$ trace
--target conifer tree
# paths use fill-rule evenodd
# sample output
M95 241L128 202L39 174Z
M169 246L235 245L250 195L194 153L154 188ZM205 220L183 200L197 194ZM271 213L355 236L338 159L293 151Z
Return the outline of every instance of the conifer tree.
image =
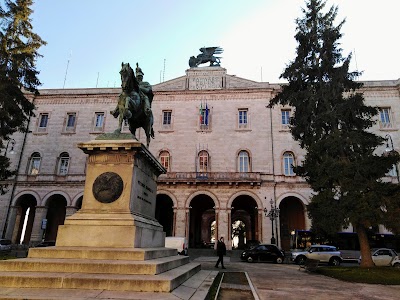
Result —
M36 59L42 56L37 52L41 46L47 44L39 36L32 31L30 15L34 12L29 8L33 5L33 0L4 0L4 7L0 7L0 149L3 149L12 134L17 131L25 131L29 116L33 114L34 106L31 100L26 97L26 91L34 94L38 93L37 87L41 84L37 77L39 73L36 69ZM3 181L16 173L10 169L9 159L5 156L5 153L1 153L0 158L0 193L3 194L6 186Z
M373 266L367 234L368 228L382 224L394 232L399 231L399 223L396 219L400 210L399 186L384 179L389 170L400 160L397 153L387 156L382 155L384 139L374 134L369 130L373 124L379 109L365 105L363 95L359 90L363 85L355 80L360 72L349 72L351 56L343 57L339 42L342 36L341 29L345 19L335 26L334 22L338 11L337 7L333 6L324 14L325 0L306 0L306 9L302 9L304 16L295 20L297 25L295 38L298 42L296 58L285 69L280 78L288 79L288 84L283 86L281 92L272 99L270 106L279 104L293 106L294 112L291 121L291 132L293 137L306 152L304 162L294 169L296 174L304 177L315 192L308 206L308 214L312 222L312 230L331 235L352 224L358 235L362 258L362 267L369 267Z

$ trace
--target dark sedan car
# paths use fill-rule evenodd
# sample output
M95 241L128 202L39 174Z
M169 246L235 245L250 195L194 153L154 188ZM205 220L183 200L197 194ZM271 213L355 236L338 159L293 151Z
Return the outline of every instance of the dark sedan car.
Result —
M256 246L260 245L260 241L256 240L249 240L246 242L245 249L245 250L250 249Z
M251 262L258 262L256 261L265 262L270 262L279 263L277 264L283 263L285 256L285 254L283 250L279 249L276 245L266 244L261 244L251 249L243 251L241 255L241 259L244 261Z

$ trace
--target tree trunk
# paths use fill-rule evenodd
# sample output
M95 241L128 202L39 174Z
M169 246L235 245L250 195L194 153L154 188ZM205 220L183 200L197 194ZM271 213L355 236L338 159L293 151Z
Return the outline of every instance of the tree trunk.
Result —
M358 235L359 243L360 244L361 262L360 267L364 268L368 268L375 267L375 266L372 260L372 256L368 239L367 235L367 231L365 226L360 224L358 224L354 226Z

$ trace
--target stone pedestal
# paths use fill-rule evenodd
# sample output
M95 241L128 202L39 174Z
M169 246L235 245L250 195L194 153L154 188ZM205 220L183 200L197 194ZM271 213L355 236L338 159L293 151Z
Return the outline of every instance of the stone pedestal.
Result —
M144 248L165 247L165 235L162 227L155 218L156 193L157 189L156 182L157 177L166 171L161 164L155 159L145 146L136 140L129 139L127 140L98 140L77 144L88 155L86 179L82 207L77 213L66 218L64 225L59 227L56 246L100 247L121 248Z
M26 259L0 261L0 287L19 289L33 288L40 291L36 296L44 299L47 295L63 294L67 290L75 290L77 295L89 290L149 292L170 292L200 270L200 264L189 262L189 257L177 255L177 249L165 248L165 238L162 226L154 219L156 200L156 177L166 171L144 146L135 140L98 140L79 144L78 147L88 154L87 172L82 207L78 212L66 218L64 225L59 226L58 234L55 247L31 248ZM55 289L60 290L55 292L47 289Z

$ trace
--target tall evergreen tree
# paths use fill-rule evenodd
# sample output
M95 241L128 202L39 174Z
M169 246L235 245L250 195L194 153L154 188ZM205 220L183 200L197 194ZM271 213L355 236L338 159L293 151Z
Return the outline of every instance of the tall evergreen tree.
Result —
M363 267L373 266L367 234L368 228L381 224L393 231L399 231L399 222L395 219L400 209L399 185L383 181L386 174L400 159L397 153L387 156L379 155L379 148L385 140L368 130L375 124L374 118L379 109L365 105L362 93L358 92L362 84L354 81L360 72L349 72L350 55L343 57L339 42L342 35L340 31L345 20L335 26L334 22L339 8L333 6L324 14L325 0L307 0L306 9L302 9L304 16L296 20L297 57L285 69L280 78L288 79L288 84L283 86L281 91L271 102L271 106L279 104L292 106L295 110L291 120L291 134L307 152L303 164L295 168L296 174L304 177L315 192L308 206L308 214L312 221L313 230L330 234L336 233L342 228L352 224L357 232L359 240Z
M17 131L25 131L28 117L33 114L34 104L26 96L26 91L36 94L38 92L37 87L41 84L37 77L39 73L35 67L37 58L42 56L37 51L41 46L47 44L39 36L32 31L32 28L30 16L33 11L29 8L33 5L33 0L4 0L4 7L0 7L0 149L4 147L12 134ZM16 172L9 170L10 166L9 160L4 153L0 157L0 192L2 195L5 191L6 185L1 183Z

